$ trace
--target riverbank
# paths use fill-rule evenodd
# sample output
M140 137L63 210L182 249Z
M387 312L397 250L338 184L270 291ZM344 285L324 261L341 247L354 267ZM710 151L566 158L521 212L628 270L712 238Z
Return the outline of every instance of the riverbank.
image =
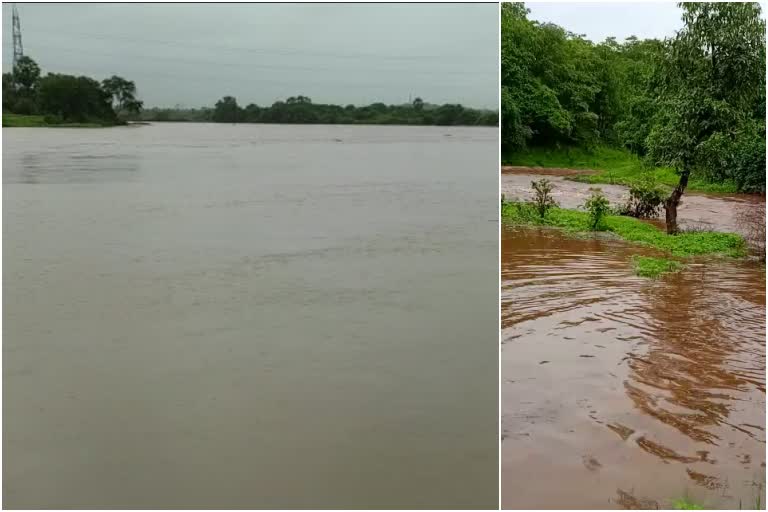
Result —
M675 235L670 235L653 225L635 218L611 215L604 218L602 227L598 232L590 229L590 217L587 212L560 208L551 208L544 217L540 217L531 203L505 202L502 206L502 220L507 223L526 226L541 226L561 229L570 234L581 236L585 234L608 234L632 243L654 248L671 257L652 257L638 256L632 260L635 274L642 277L654 278L666 273L680 271L684 266L676 259L684 259L696 256L724 257L739 258L747 255L747 245L743 237L734 233L706 232L686 232Z
M744 238L734 233L708 232L686 232L675 235L669 235L655 226L632 217L610 215L605 217L602 232L611 233L627 241L650 246L678 257L686 257L706 255L714 255L732 257L742 257L746 255L746 246ZM587 212L553 207L543 218L539 217L532 205L518 202L505 202L502 207L502 219L506 222L523 225L546 226L559 228L571 233L594 233L589 226L590 218Z
M753 194L707 194L699 192L685 192L678 211L678 222L682 230L713 231L738 234L746 239L751 249L762 252L765 246L765 196ZM533 199L531 182L546 177L553 185L552 196L560 207L568 209L580 209L591 193L590 188L596 185L569 180L558 171L551 169L530 169L517 167L508 169L501 175L501 193L510 201L529 201ZM598 185L612 205L624 204L629 197L629 189L621 185ZM663 230L664 224L661 218L650 222Z
M520 166L536 168L553 168L590 171L583 173L570 173L566 179L584 183L624 185L628 186L640 176L648 173L658 182L665 186L674 187L678 182L678 175L670 168L660 167L650 168L637 156L625 150L606 147L599 147L590 152L580 148L529 148L524 151L502 156L502 166ZM724 183L712 183L693 178L689 182L687 191L722 194L737 193L736 184L728 182Z
M40 115L25 115L4 113L2 116L2 128L8 128L21 127L28 128L32 127L49 128L101 128L121 125L123 123L107 124L103 124L90 122L82 123L53 123L46 121L46 116Z

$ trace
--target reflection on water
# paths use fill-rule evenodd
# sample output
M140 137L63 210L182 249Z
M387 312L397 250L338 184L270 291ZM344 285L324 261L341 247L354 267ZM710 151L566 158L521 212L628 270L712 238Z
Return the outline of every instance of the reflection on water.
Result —
M123 182L133 181L139 169L139 163L136 155L124 154L85 155L77 153L83 149L75 147L67 149L59 148L47 151L41 148L30 148L16 157L20 165L14 165L3 172L3 184L45 184Z
M12 508L494 508L498 501L497 203L497 129L175 124L99 130L55 129L4 129L3 505Z
M532 230L505 226L502 230L502 495L504 507L561 508L631 508L654 503L668 509L670 500L687 494L711 507L730 508L753 502L765 474L765 267L729 261L692 264L686 271L656 281L633 277L630 258L640 250L619 242L567 238L552 230Z

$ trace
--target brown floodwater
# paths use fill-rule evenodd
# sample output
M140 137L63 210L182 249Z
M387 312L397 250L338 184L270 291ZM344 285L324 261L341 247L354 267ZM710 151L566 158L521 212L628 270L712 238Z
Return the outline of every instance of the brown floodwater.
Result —
M619 241L568 238L554 230L502 227L502 353L502 507L507 508L669 508L672 499L686 496L711 508L753 507L757 496L765 498L765 418L765 269L761 264L728 261L691 264L685 271L655 281L634 276L630 256L646 251Z
M739 194L719 195L685 192L678 213L678 221L683 229L700 229L739 233L746 237L753 246L764 245L765 233L764 225L765 213L765 195ZM580 208L589 196L591 187L599 187L612 204L624 202L629 196L627 187L619 185L579 183L565 178L574 172L561 169L536 169L522 168L510 168L501 176L501 192L509 199L526 200L531 197L531 182L545 177L554 184L553 198L564 208Z
M498 503L498 281L498 130L491 128L180 124L102 129L3 129L3 508L254 509L495 508Z

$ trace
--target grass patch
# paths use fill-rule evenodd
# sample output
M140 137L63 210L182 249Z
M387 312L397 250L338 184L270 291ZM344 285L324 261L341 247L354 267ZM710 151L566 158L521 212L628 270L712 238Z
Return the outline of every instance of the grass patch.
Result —
M678 177L673 169L664 167L649 167L636 155L626 150L602 146L590 151L576 147L552 148L529 148L523 151L505 155L502 159L503 165L596 170L597 174L572 176L565 178L579 182L616 184L628 186L643 175L650 175L659 183L671 188L677 185ZM737 193L737 186L732 182L712 183L691 177L686 190L711 193Z
M746 243L741 236L731 233L709 232L693 232L683 233L673 236L650 224L634 218L610 215L604 218L601 229L612 233L625 240L656 248L677 257L687 257L703 255L720 255L732 257L746 257ZM572 232L590 232L590 217L587 212L552 207L543 219L539 217L532 205L525 203L513 202L502 205L502 218L506 222L528 225L536 225L556 227Z
M665 273L681 271L684 266L680 263L676 261L668 259L639 256L633 256L633 262L635 274L641 277L656 278Z
M56 127L79 128L99 128L104 126L98 123L50 123L46 121L45 116L41 115L21 115L17 114L3 113L2 118L2 127Z
M687 498L679 498L681 499L676 499L672 501L673 509L678 510L703 510L704 508L703 506L692 501Z

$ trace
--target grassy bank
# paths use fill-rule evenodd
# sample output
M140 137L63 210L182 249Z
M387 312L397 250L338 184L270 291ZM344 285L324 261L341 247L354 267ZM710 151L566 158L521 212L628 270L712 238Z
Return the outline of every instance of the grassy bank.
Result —
M652 168L647 167L640 158L626 150L604 147L600 147L591 152L578 148L529 148L522 152L506 155L502 159L503 165L513 165L539 167L599 170L597 174L573 176L567 179L588 183L602 183L628 185L644 173L649 173L661 184L673 187L678 183L678 177L672 169L660 167ZM687 190L712 193L733 193L737 191L734 183L710 183L702 180L690 179Z
M45 116L39 115L26 115L3 113L2 118L2 127L59 127L82 128L98 128L106 126L99 123L50 123L46 121Z
M658 249L673 257L682 258L707 255L712 256L742 257L746 255L746 243L741 236L731 233L707 232L687 232L673 236L650 224L634 218L619 216L608 216L604 219L602 229L624 240ZM558 208L551 208L543 219L537 213L531 204L513 202L502 205L502 220L507 223L535 226L548 226L562 229L572 233L591 233L589 213L582 211ZM634 261L638 275L656 276L664 272L679 270L678 263L668 259L646 258Z

